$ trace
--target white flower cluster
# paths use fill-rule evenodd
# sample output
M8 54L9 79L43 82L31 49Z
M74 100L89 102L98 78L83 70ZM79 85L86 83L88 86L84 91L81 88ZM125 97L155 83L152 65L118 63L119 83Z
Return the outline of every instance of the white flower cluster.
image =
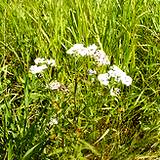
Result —
M93 75L97 74L96 70L89 69L88 72L89 75Z
M61 83L56 81L53 81L49 83L48 88L52 90L56 90L60 89L61 85Z
M58 119L56 118L51 118L50 123L49 121L49 125L53 126L51 125L57 125L58 123Z
M105 74L100 74L98 75L98 79L100 82L102 84L106 86L110 83L109 82L110 77L108 73L103 73Z
M68 54L75 55L73 54L77 55L75 54L79 55L84 56L88 55L88 51L87 48L84 47L83 44L76 44L68 50L67 53Z
M112 67L111 65L111 70L108 71L110 72L108 72L111 77L114 77L117 82L121 82L120 81L127 86L130 86L132 82L132 78L129 76L125 74L127 73L124 72L119 68L115 65L113 65Z
M90 56L95 59L95 62L96 60L99 64L100 65L109 65L110 63L109 59L108 58L108 57L105 52L101 50L97 50L97 46L94 44L91 45L87 47L83 47L85 46L82 44L74 44L76 45L72 45L74 46L70 48L67 52L67 54L74 55L86 56Z
M101 50L97 50L97 46L94 44L91 45L85 48L83 44L75 44L74 46L70 48L67 52L67 54L73 55L88 56L92 57L99 65L109 65L110 63L108 57L105 52ZM118 67L116 65L112 65L114 66L111 66L109 71L108 72L103 74L99 74L98 77L97 77L101 84L105 85L105 86L109 85L111 78L114 78L115 81L119 83L120 82L125 85L129 87L132 83L132 78L129 76ZM54 59L37 58L34 60L35 64L30 67L30 72L33 74L41 73L42 72L50 66L55 66L56 64ZM63 91L67 93L68 91L67 87L64 86L64 85L57 81L51 81L47 86L48 89L52 90L56 90ZM120 93L120 89L116 88L111 88L110 91L111 96L116 96ZM96 70L89 69L88 72L89 75L95 75L97 74ZM93 76L91 80L93 81L96 79Z
M51 66L55 66L55 64L56 64L54 59L46 59L46 60L43 58L37 58L34 60L35 64L36 65L32 65L30 68L30 72L33 74L41 73L42 72L46 69L47 69L49 64Z
M47 86L47 88L54 91L55 90L63 91L64 93L68 93L69 91L67 87L61 83L57 81L51 81Z
M111 66L109 71L107 73L101 74L98 75L98 80L99 80L101 84L106 85L110 84L109 83L109 81L112 77L113 78L118 82L119 82L121 81L124 85L129 86L130 86L132 82L132 78L130 76L126 75L126 73L124 72L119 68L115 65L114 65L112 66Z
M96 61L100 64L98 65L109 65L110 63L109 59L105 52L102 50L98 50L91 55L95 60Z
M43 70L47 69L47 65L45 64L40 66L34 65L33 64L30 68L30 72L33 74L41 73Z

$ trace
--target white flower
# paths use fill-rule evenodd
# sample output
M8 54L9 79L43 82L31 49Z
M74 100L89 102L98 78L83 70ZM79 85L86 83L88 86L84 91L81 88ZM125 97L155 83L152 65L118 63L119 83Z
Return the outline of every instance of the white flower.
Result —
M109 59L108 58L108 57L105 52L101 50L98 50L92 54L92 57L101 65L109 65L110 63Z
M94 44L91 45L87 47L88 51L88 55L92 55L96 52L97 48L98 47Z
M43 58L36 58L34 61L36 65L41 64L39 63L44 63L45 61L45 59Z
M108 72L104 74L100 74L98 77L98 79L102 84L107 85L108 85L110 78L114 78L117 82L121 82L127 86L130 86L132 83L132 78L130 76L126 75L126 73L124 72L119 68L115 65L114 65L112 66L111 66L109 71Z
M82 45L84 44L74 44L76 45L72 45L74 46L72 47L65 53L70 54L72 55L73 54L79 54L83 56L84 54L85 56L87 51L88 53L87 49Z
M110 60L109 62L108 57L102 57L98 60L96 61L98 61L100 65L109 65L110 64Z
M132 83L132 78L129 76L125 76L121 78L122 83L126 85L126 86L130 86Z
M48 67L45 65L38 66L36 65L32 65L30 68L30 72L33 74L40 73L45 69Z
M72 48L72 49L76 51L81 49L85 47L84 46L83 44L74 44Z
M88 54L88 49L87 48L83 48L81 49L80 49L77 51L79 55L83 56L87 56Z
M75 44L74 46L70 48L67 52L67 54L76 55L86 56L90 56L94 58L96 62L97 61L99 64L100 65L109 65L110 63L110 62L108 58L108 57L105 52L101 50L97 50L97 46L94 44L91 45L86 48L83 44Z
M111 77L116 78L114 79L118 82L122 81L121 82L127 86L131 85L132 81L132 79L129 75L128 77L125 72L124 72L119 68L115 65L114 65L110 67L112 69L108 71L108 73L110 76Z
M73 47L70 48L67 52L67 54L72 54L70 55L76 54L74 55L78 54L77 55L85 56L90 54L96 51L96 47L97 49L96 45L92 44L94 45L90 45L89 47L86 48L86 46L85 48L83 44L74 44Z
M54 59L48 59L45 61L48 65L55 66L56 63Z
M110 93L111 96L118 96L120 93L120 89L118 88L111 88Z
M115 76L123 76L127 74L124 72L119 68L115 65L114 65L110 67L112 71L113 71Z
M60 89L61 85L60 82L55 81L51 81L53 82L49 83L48 88L52 90L56 90Z
M89 75L92 75L97 73L95 70L89 69L88 72Z
M106 73L108 73L110 78L113 77L115 78L117 75L115 71L111 70L110 70Z
M49 121L49 125L53 126L51 125L57 125L58 123L58 119L56 118L51 118L50 123Z
M67 54L75 55L88 56L94 54L95 50L96 52L97 46L95 44L91 45L88 47L87 48L83 46L85 45L81 44L74 44L73 47L70 48L67 52Z
M100 82L102 84L106 86L109 84L109 80L108 73L104 73L106 74L100 74L98 75L98 79Z
M36 65L41 64L47 64L53 66L55 66L55 60L53 59L46 59L46 60L43 58L36 58L34 61Z
M110 76L111 77L116 78L114 79L118 82L120 82L123 76L124 78L126 75L126 73L121 70L121 69L114 65L110 67L112 69L108 71L108 72Z

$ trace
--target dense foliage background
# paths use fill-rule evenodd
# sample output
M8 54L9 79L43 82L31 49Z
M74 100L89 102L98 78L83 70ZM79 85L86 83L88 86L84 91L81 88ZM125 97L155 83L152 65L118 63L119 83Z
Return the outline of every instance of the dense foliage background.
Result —
M54 159L86 159L123 160L155 159L160 157L160 0L72 0L1 0L0 3L0 112L0 159L16 160L25 159L43 159L47 160ZM109 89L98 82L96 78L88 76L88 69L93 68L99 73L106 72L107 66L100 67L94 64L89 58L83 57L76 58L66 54L66 51L75 43L82 43L86 46L92 44L96 44L101 49L105 51L109 58L113 57L113 63L117 65L133 78L133 82L131 86L127 87L120 85L121 93L118 97L112 97L109 93ZM49 69L41 76L32 75L29 71L30 66L34 63L34 59L38 57L52 58L56 60L56 66ZM52 91L46 88L45 84L53 80L59 81L67 87L67 93L62 90ZM49 125L52 118L58 119L58 124Z

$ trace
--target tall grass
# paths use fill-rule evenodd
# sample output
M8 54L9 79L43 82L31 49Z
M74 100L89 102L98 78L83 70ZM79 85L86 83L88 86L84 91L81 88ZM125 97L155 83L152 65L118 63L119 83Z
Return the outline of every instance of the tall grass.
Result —
M61 0L54 1L50 0L4 0L0 2L0 96L0 159L24 159L102 159L106 160L113 159L117 160L126 159L130 160L135 159L155 159L160 157L160 5L159 0L152 0L148 1L144 0L117 0L113 1L107 0L92 0L88 1L78 0L69 1ZM101 85L96 79L92 82L91 77L87 75L89 67L95 69L100 73L105 72L106 68L96 66L87 58L83 57L76 59L66 54L66 52L74 43L82 43L86 46L94 43L106 52L109 58L114 57L114 63L126 72L133 78L133 84L129 87L125 87L120 84L121 93L118 98L110 96L108 88ZM29 72L29 69L36 57L55 58L57 66L55 68L51 68L41 77L36 77ZM45 84L53 80L57 80L64 84L68 88L69 92L57 91L51 91L46 88ZM58 124L49 125L51 118L58 118Z

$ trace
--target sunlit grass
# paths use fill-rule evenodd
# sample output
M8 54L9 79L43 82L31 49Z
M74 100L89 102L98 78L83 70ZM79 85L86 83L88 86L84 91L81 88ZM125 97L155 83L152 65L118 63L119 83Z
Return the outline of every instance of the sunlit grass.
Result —
M5 0L0 2L0 115L0 159L99 159L109 160L111 159L126 160L155 159L160 157L160 14L160 5L158 0L143 1L141 0L128 0L124 1L120 0L113 1L107 0L98 0L84 1L80 0L68 1L62 0L56 1L48 0L44 1L40 0L35 1L33 0ZM116 97L110 95L110 88L101 84L97 78L98 74L105 73L109 70L109 65L103 66L99 66L91 57L77 57L67 54L67 50L77 43L81 43L87 47L92 44L95 44L108 55L109 59L133 79L131 87L120 84L116 85L122 92ZM55 59L57 65L48 67L43 73L43 75L35 75L30 72L30 67L34 64L34 60L38 57L49 59ZM59 82L62 86L57 90L51 90L46 85L52 82ZM89 69L97 70L95 75L87 74Z

